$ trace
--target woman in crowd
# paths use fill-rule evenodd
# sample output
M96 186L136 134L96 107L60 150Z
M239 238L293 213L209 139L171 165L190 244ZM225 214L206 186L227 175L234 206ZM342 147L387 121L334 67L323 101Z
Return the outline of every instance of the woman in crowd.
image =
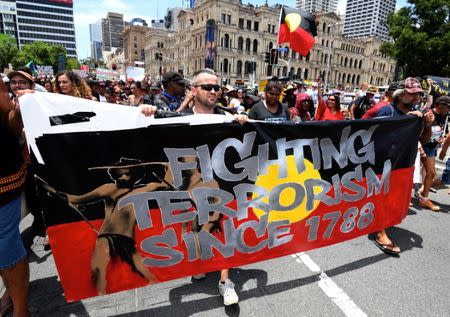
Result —
M334 120L344 120L345 118L342 112L341 113L340 101L339 97L335 94L329 95L325 102L320 93L319 98L317 111L315 116L315 120L321 121Z
M290 121L291 117L289 109L285 105L283 106L279 100L282 92L282 87L280 83L275 81L270 81L267 85L265 89L265 99L255 104L252 108L249 113L249 118L251 119L267 121L275 121L279 122L284 121Z
M60 94L68 95L70 96L88 99L95 100L91 93L91 90L85 81L82 79L75 73L71 71L65 71L57 74L56 79L54 85L54 92Z
M142 89L142 85L140 81L131 84L130 88L131 90L131 94L128 98L129 104L131 106L138 106L144 103L144 97L146 94L146 90Z
M238 89L236 92L235 96L232 98L229 104L229 108L230 108L237 112L240 112L240 110L243 110L243 106L242 108L241 106L244 101L244 92L242 89Z
M311 96L306 93L299 93L296 98L295 105L296 106L292 109L296 109L297 115L301 122L310 121L311 121L311 117L308 111L312 106L313 108L313 101Z

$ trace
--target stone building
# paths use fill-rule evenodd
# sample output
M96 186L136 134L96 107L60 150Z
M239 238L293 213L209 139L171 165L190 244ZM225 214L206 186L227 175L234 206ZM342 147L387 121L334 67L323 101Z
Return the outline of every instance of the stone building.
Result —
M379 54L380 41L373 38L355 40L342 37L343 20L334 13L316 13L318 33L315 45L306 58L289 49L288 45L281 45L286 50L280 53L279 64L271 68L264 62L266 53L271 48L276 46L280 11L281 6L263 6L243 5L240 0L197 0L194 9L183 9L178 15L179 29L173 30L150 29L146 35L145 62L146 71L150 76L157 78L166 71L182 71L188 75L206 66L215 69L222 83L234 84L236 81L255 82L271 76L298 78L315 81L320 78L331 87L340 84L356 86L364 82L379 85L387 84L394 77L395 61ZM158 57L162 55L162 60Z
M129 66L143 65L145 60L145 52L144 54L145 46L145 37L150 28L146 26L134 25L128 25L124 30L122 35L123 37L124 64L125 68Z

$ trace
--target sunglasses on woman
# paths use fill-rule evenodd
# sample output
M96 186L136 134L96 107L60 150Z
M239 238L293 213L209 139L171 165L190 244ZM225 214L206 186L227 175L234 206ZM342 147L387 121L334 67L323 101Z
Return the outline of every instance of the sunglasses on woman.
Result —
M219 85L211 84L199 84L201 85L196 85L193 87L199 87L203 90L210 92L213 90L215 91L213 92L218 92L220 91L220 87Z

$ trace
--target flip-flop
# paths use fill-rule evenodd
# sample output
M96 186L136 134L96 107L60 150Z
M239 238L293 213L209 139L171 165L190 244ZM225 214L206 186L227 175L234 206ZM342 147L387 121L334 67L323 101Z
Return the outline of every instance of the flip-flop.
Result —
M0 303L0 317L5 317L12 311L13 307L13 305L11 301L7 302L9 303L3 304Z
M399 246L395 245L392 241L390 244L383 244L379 242L375 239L372 239L373 243L381 250L385 253L389 255L399 255L400 251L394 251L393 249Z

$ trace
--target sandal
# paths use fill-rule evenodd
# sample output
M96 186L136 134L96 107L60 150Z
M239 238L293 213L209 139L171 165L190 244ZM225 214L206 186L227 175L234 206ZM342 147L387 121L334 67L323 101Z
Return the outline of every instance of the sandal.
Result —
M398 246L392 242L388 244L385 244L381 243L375 239L374 238L373 243L385 253L389 255L399 255L400 251L396 251L395 249L399 247Z

